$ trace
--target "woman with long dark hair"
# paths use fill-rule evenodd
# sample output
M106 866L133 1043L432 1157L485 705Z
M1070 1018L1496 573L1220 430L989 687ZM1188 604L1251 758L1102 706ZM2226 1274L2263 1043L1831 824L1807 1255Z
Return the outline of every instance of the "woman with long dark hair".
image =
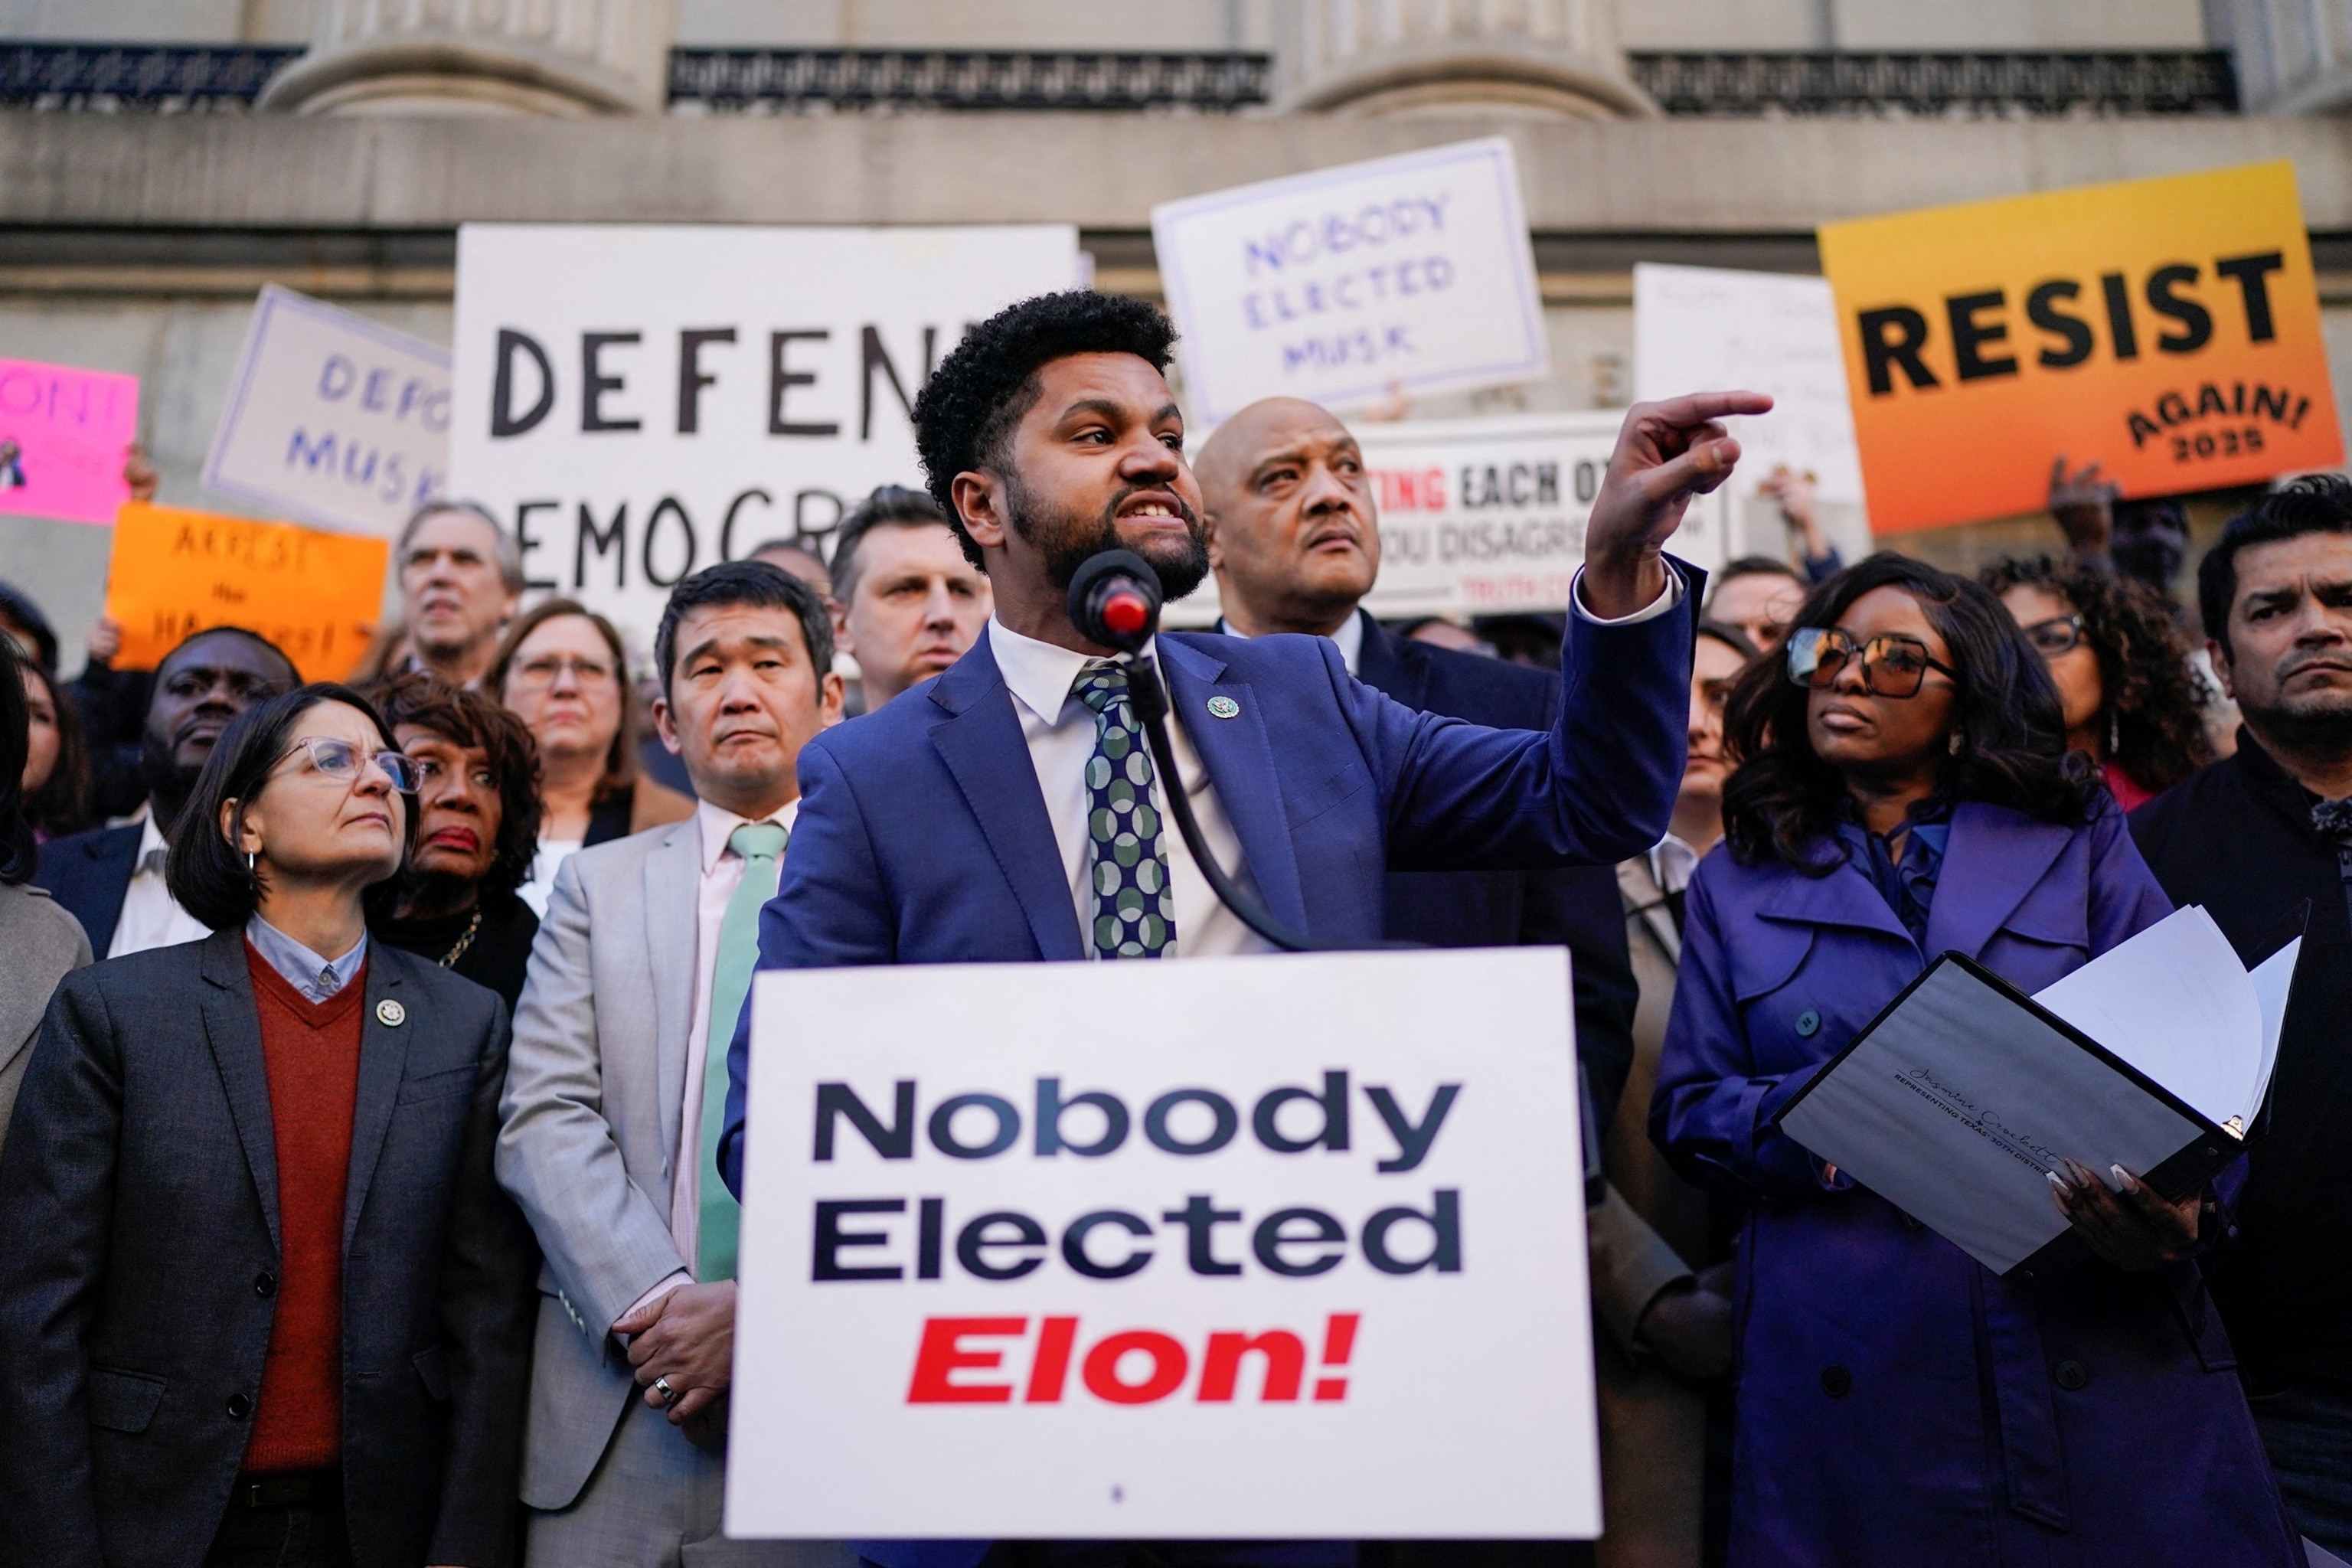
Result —
M2190 662L2191 649L2168 601L2145 584L2077 563L2063 565L2045 556L2031 560L2003 560L1984 570L1979 579L2008 608L2048 668L2061 701L2067 746L2097 763L2109 791L2127 812L2214 759L2202 717L2214 694Z
M92 826L89 810L89 765L79 711L50 674L36 664L19 660L28 719L28 749L20 776L24 815L39 843L83 831Z
M1729 701L1726 842L1703 861L1686 897L1682 971L1653 1108L1651 1132L1684 1173L1748 1205L1738 1247L1738 1352L1730 1563L1812 1568L2247 1564L2301 1562L2194 1258L2226 1223L2210 1192L2169 1205L2125 1170L2096 1173L2070 1160L2053 1172L2053 1201L2086 1240L2094 1260L2055 1278L1999 1278L1778 1131L1777 1113L1938 953L1958 949L2028 992L2038 991L2169 912L2086 757L2066 752L2059 700L2039 654L1989 590L1922 563L1881 553L1829 580L1808 595L1780 657L1751 666Z
M480 1565L510 1560L537 1256L530 1235L492 1171L509 1034L505 1009L492 993L366 936L362 895L399 869L410 836L415 769L366 700L341 685L310 685L260 702L228 725L205 763L172 841L166 872L173 895L212 935L94 964L60 985L41 1028L0 1172L0 1505L15 1562L99 1563Z
M0 963L0 1147L4 1147L11 1113L30 1055L34 1037L55 987L67 973L91 962L91 948L77 919L28 881L36 867L35 832L26 812L22 780L27 775L30 729L27 698L35 689L48 689L42 671L10 647L0 644L0 953L5 961Z

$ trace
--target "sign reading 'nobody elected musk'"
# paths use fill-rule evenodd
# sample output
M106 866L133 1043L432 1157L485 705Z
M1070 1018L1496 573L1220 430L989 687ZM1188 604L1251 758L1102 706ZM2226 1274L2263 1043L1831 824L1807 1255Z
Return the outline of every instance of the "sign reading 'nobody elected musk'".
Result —
M1556 949L1202 959L1180 964L988 965L763 973L757 982L726 1527L730 1535L830 1538L1591 1537L1600 1527L1576 1085L1565 952Z
M846 508L879 483L921 484L908 410L927 377L970 326L1019 298L1072 287L1078 267L1075 228L1066 226L919 228L466 225L459 235L449 494L483 502L519 534L532 591L573 595L614 616L641 644L649 642L669 588L688 573L780 539L826 540Z

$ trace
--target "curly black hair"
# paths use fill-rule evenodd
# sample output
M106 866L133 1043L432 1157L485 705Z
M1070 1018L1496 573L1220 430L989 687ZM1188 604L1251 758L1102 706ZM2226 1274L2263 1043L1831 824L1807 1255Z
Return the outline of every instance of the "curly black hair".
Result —
M933 374L915 401L913 420L929 492L938 503L967 559L984 570L982 557L956 510L951 489L958 474L986 468L1004 472L1004 445L1040 394L1036 373L1052 361L1083 353L1129 353L1165 372L1178 335L1171 321L1145 301L1076 289L1023 300L971 329Z
M2152 794L2168 788L2214 758L2200 714L2214 694L2189 661L2191 649L2168 599L2145 583L2043 555L2031 560L2004 559L1984 569L1979 579L1996 596L2022 584L2066 600L2082 617L2084 638L2097 658L2103 698L2099 726L2116 738L2111 759L2133 782Z
M404 725L425 730L457 746L481 749L500 798L500 823L493 840L493 858L480 880L479 892L495 898L512 893L528 879L536 853L542 813L539 791L541 770L534 737L518 716L480 691L450 686L427 672L410 671L361 690L375 703L386 726L395 732ZM399 886L387 882L374 891L388 898ZM404 867L403 885L409 881L409 868Z
M1961 742L1944 767L1937 792L1950 801L1991 803L2050 823L2077 827L2091 821L2105 797L2091 759L2065 752L2061 701L2042 660L1998 597L1978 584L1900 554L1880 552L1833 575L1809 593L1790 628L1833 626L1856 600L1874 589L1892 585L1911 594L1943 640L1957 675L1953 716ZM1810 876L1825 876L1844 860L1832 837L1848 794L1840 773L1813 751L1808 732L1809 689L1790 681L1785 657L1759 658L1741 676L1727 704L1726 747L1737 768L1725 786L1724 815L1730 852L1747 865L1775 858Z

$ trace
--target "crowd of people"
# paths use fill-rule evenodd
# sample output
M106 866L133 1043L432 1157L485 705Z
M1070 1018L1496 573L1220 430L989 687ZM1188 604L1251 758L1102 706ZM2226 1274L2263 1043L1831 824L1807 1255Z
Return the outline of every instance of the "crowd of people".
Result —
M0 589L0 1563L242 1564L2300 1564L2307 1541L2352 1553L2352 482L2301 479L2246 507L2198 563L2193 611L2171 596L2189 542L2177 508L2125 506L2090 473L2053 475L2063 548L1962 577L1893 552L1840 561L1799 475L1770 475L1794 548L1704 575L1660 552L1688 500L1732 473L1741 394L1636 407L1603 484L1552 668L1516 663L1467 626L1387 626L1365 609L1381 564L1373 485L1345 422L1296 399L1253 405L1186 455L1156 311L1081 292L1029 301L971 331L916 404L927 487L877 489L820 555L777 544L679 582L641 665L608 619L569 598L525 605L513 535L462 501L426 507L396 542L401 612L351 685L310 681L264 637L229 626L192 635L146 672L115 669L108 627L72 682L37 605ZM1606 1533L1597 1544L752 1542L720 1535L751 974L776 964L1193 956L1265 950L1162 830L1122 876L1093 839L1093 762L1135 745L1126 665L1075 631L1060 598L1077 563L1110 545L1137 550L1174 595L1213 574L1224 619L1158 644L1177 694L1245 691L1267 715L1263 778L1177 724L1172 755L1210 848L1286 921L1327 942L1569 948L1580 1074L1604 1176L1586 1192ZM1999 1277L1778 1130L1774 1116L1936 955L1955 949L2033 992L2189 902L2204 905L2249 964L2304 935L2270 1102L2234 1165L2176 1203L2126 1169L2053 1171L2053 1200L2089 1257L2059 1277ZM1314 805L1313 832L1267 838L1291 797Z

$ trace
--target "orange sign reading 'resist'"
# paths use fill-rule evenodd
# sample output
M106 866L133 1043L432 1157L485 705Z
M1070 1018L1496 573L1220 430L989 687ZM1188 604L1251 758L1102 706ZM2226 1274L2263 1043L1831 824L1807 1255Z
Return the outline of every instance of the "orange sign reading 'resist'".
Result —
M1871 523L1881 533L2030 512L2043 506L2053 458L2099 462L2129 498L2214 489L2340 463L2344 454L2321 334L2315 277L2291 163L2278 163L2118 183L1824 226L1819 235L1824 270L1835 292Z

